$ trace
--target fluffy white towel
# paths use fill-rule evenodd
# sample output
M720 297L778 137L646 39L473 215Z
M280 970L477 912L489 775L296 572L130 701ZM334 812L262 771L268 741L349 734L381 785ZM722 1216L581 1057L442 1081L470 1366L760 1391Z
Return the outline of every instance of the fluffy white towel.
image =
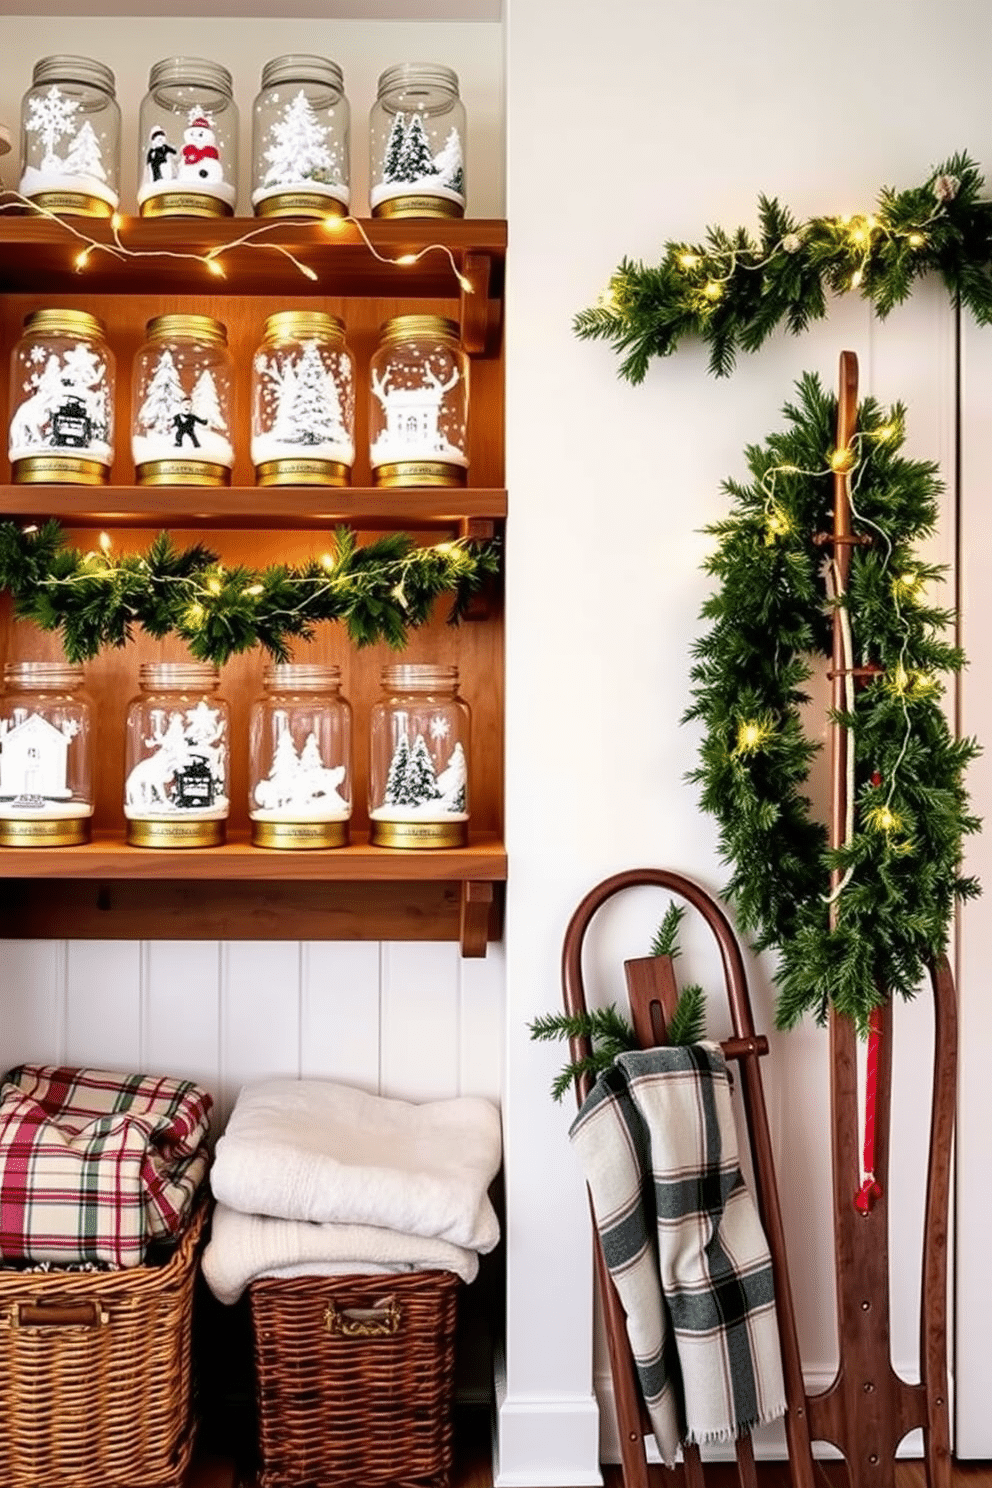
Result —
M211 1290L221 1303L234 1304L250 1282L264 1275L329 1274L437 1269L452 1271L470 1283L478 1272L479 1262L477 1253L440 1240L370 1226L294 1221L238 1212L219 1202L213 1212L210 1238L202 1259L202 1272Z
M491 1102L471 1096L419 1104L375 1096L330 1081L275 1079L243 1087L217 1148L210 1183L216 1199L240 1212L324 1223L367 1225L440 1240L483 1253L492 1250L499 1240L499 1224L486 1190L501 1166L500 1114Z

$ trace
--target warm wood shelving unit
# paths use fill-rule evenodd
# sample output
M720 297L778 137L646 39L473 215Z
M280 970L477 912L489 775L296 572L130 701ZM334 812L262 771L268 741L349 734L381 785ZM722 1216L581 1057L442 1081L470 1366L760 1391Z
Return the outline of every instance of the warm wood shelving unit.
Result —
M146 547L152 531L169 528L178 544L207 539L226 561L258 567L303 559L323 550L337 524L372 534L401 528L430 543L447 534L484 539L501 534L507 511L503 456L504 382L502 315L506 228L500 221L365 221L358 227L286 221L244 243L259 221L127 220L119 241L138 256L119 260L95 247L82 274L74 267L81 245L64 224L6 213L0 220L0 406L7 408L6 357L31 310L53 306L90 309L104 320L117 361L116 458L107 487L13 485L0 453L0 518L36 523L55 517L79 546L92 547L94 530L108 529L123 551ZM503 842L503 620L499 595L492 595L462 627L448 627L443 601L430 625L411 635L405 658L458 664L463 695L473 709L472 818L469 846L454 851L406 852L368 847L364 750L369 709L378 692L380 667L397 655L381 645L356 652L339 627L325 626L295 657L337 663L355 714L355 812L349 848L293 853L251 848L247 828L247 709L260 690L264 654L235 658L222 671L221 689L232 707L232 813L226 846L200 850L142 850L124 845L122 808L124 710L143 660L182 658L182 646L138 636L125 650L101 654L86 670L100 728L93 842L71 849L0 850L0 935L17 937L457 940L464 955L479 957L499 934L507 865ZM355 483L345 488L256 488L248 454L249 368L266 316L289 305L327 309L343 318L358 369ZM212 315L225 323L240 381L236 390L237 456L230 488L148 488L136 486L130 456L130 368L150 317L180 308ZM362 391L381 322L404 312L440 313L457 320L471 362L469 483L464 489L375 489L367 461L367 416ZM61 655L57 640L15 620L8 599L0 600L0 657L46 658ZM110 223L84 222L85 236L113 248ZM318 275L311 283L274 244L283 246ZM210 274L202 255L219 249L224 278ZM389 260L425 251L413 265L399 266ZM460 287L455 268L473 287Z

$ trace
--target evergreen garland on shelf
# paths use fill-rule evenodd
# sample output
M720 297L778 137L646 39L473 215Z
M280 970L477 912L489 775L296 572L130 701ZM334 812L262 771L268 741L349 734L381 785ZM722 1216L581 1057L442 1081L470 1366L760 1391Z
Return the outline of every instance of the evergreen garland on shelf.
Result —
M498 545L459 539L419 548L407 534L387 534L360 548L346 526L335 529L333 550L298 566L277 565L261 570L221 565L217 555L200 544L179 551L163 531L144 554L111 555L110 540L103 535L100 549L84 553L67 544L60 524L54 521L29 529L9 521L0 523L0 589L12 592L16 617L30 620L46 631L59 631L67 658L74 663L91 659L104 648L125 646L138 628L159 640L173 633L187 644L194 658L220 665L234 655L261 645L277 662L290 659L290 638L310 639L319 621L340 621L359 648L381 640L398 649L405 644L409 630L425 625L440 594L452 594L451 623L460 621L471 598L499 568Z
M872 399L862 402L850 455L853 530L872 544L852 547L847 603L856 665L880 668L855 695L854 712L842 715L855 756L854 826L846 846L833 853L805 794L809 767L819 747L804 735L800 712L816 658L831 654L831 616L821 575L825 550L813 537L832 530L837 404L808 373L797 384L798 401L783 408L788 427L745 452L751 483L725 482L732 514L708 529L719 541L705 567L721 584L702 609L711 629L694 646L692 702L684 717L703 725L699 767L689 777L701 786L701 803L718 821L721 853L733 870L726 892L756 946L779 951L777 1024L789 1028L810 1012L822 1023L831 1002L865 1033L871 1009L893 993L912 997L928 964L945 949L955 901L978 893L976 881L961 874L962 838L980 825L969 809L962 776L978 745L953 738L941 707L942 677L961 668L962 652L941 638L952 614L932 604L928 593L943 571L916 558L912 545L936 526L939 482L935 465L902 457L904 409L898 404L886 414ZM830 872L834 867L844 874L836 902L836 926L830 929Z
M708 345L710 370L719 377L731 373L738 351L753 352L783 323L796 335L827 313L827 295L859 291L881 319L908 296L915 280L928 272L940 275L952 300L967 307L980 325L992 323L992 202L979 200L984 178L967 154L957 154L936 168L921 185L899 192L884 187L873 212L854 216L817 216L801 223L774 198L759 198L759 233L710 227L703 243L669 242L658 266L623 259L599 304L576 315L572 326L579 338L606 340L622 358L619 374L634 385L643 381L652 358L671 355L683 340L698 336Z

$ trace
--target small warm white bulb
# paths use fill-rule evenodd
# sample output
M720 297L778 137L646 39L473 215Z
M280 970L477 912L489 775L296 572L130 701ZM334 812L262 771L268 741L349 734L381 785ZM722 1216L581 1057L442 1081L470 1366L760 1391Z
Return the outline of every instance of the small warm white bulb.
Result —
M124 225L124 219L121 214L115 211L111 217L111 227L114 232L118 232Z
M394 261L397 265L410 266L417 262L418 255L414 253L408 253L397 257Z
M102 550L106 555L110 551L112 544L108 533L104 531L100 533L99 542Z
M92 248L88 246L78 253L74 261L76 272L81 271L86 267Z
M213 257L208 256L205 261L208 271L217 277L226 277L225 271L219 262Z

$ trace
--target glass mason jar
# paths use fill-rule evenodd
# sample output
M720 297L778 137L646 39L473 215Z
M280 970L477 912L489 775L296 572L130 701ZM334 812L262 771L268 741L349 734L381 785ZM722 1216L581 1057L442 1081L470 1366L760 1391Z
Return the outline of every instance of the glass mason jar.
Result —
M153 848L188 848L223 844L229 807L229 744L230 718L228 704L217 696L219 669L209 663L144 663L139 670L141 693L128 706L126 727L124 805L128 844Z
M280 311L266 319L263 340L254 357L252 372L252 457L258 485L348 485L354 458L355 387L353 358L346 344L344 322L330 314L314 310Z
M391 319L381 327L378 345L370 361L369 440L373 479L376 486L454 486L466 483L468 462L469 359L460 344L457 323L435 315L404 315Z
M206 315L178 313L158 316L147 323L146 340L136 356L132 379L132 453L139 485L229 485L234 456L231 430L233 423L233 367L224 324Z
M460 99L457 73L439 64L404 63L390 67L379 77L377 98L370 115L370 207L373 217L414 217L459 218L465 213L465 111Z
M60 662L8 662L4 668L4 690L0 700L0 845L23 847L65 847L88 841L94 800L92 778L91 707L83 691L83 666Z
M23 335L14 348L11 358L9 452L14 483L101 484L107 481L114 454L114 406L115 360L105 338L104 324L95 316L81 310L47 309L32 312L25 318Z
M90 217L110 217L119 205L120 146L121 114L115 95L115 79L110 67L89 58L59 55L38 60L34 65L32 83L22 102L20 193L57 214Z
M349 148L350 113L340 66L332 60L312 55L286 55L271 60L263 67L260 92L253 105L252 207L257 216L323 217L347 215L350 201Z
M340 691L340 667L333 665L292 663L268 665L263 676L264 696L252 705L249 722L249 806L253 845L283 849L335 848L347 844L352 802L351 763L351 707Z
M232 75L223 65L199 58L177 57L160 60L151 67L148 91L140 107L138 207L141 216L219 217L233 214L236 202L237 176L238 111L233 99Z
M373 845L419 849L465 846L469 813L469 707L458 694L458 667L426 664L394 664L382 670L382 697L371 709L369 797L370 840Z

